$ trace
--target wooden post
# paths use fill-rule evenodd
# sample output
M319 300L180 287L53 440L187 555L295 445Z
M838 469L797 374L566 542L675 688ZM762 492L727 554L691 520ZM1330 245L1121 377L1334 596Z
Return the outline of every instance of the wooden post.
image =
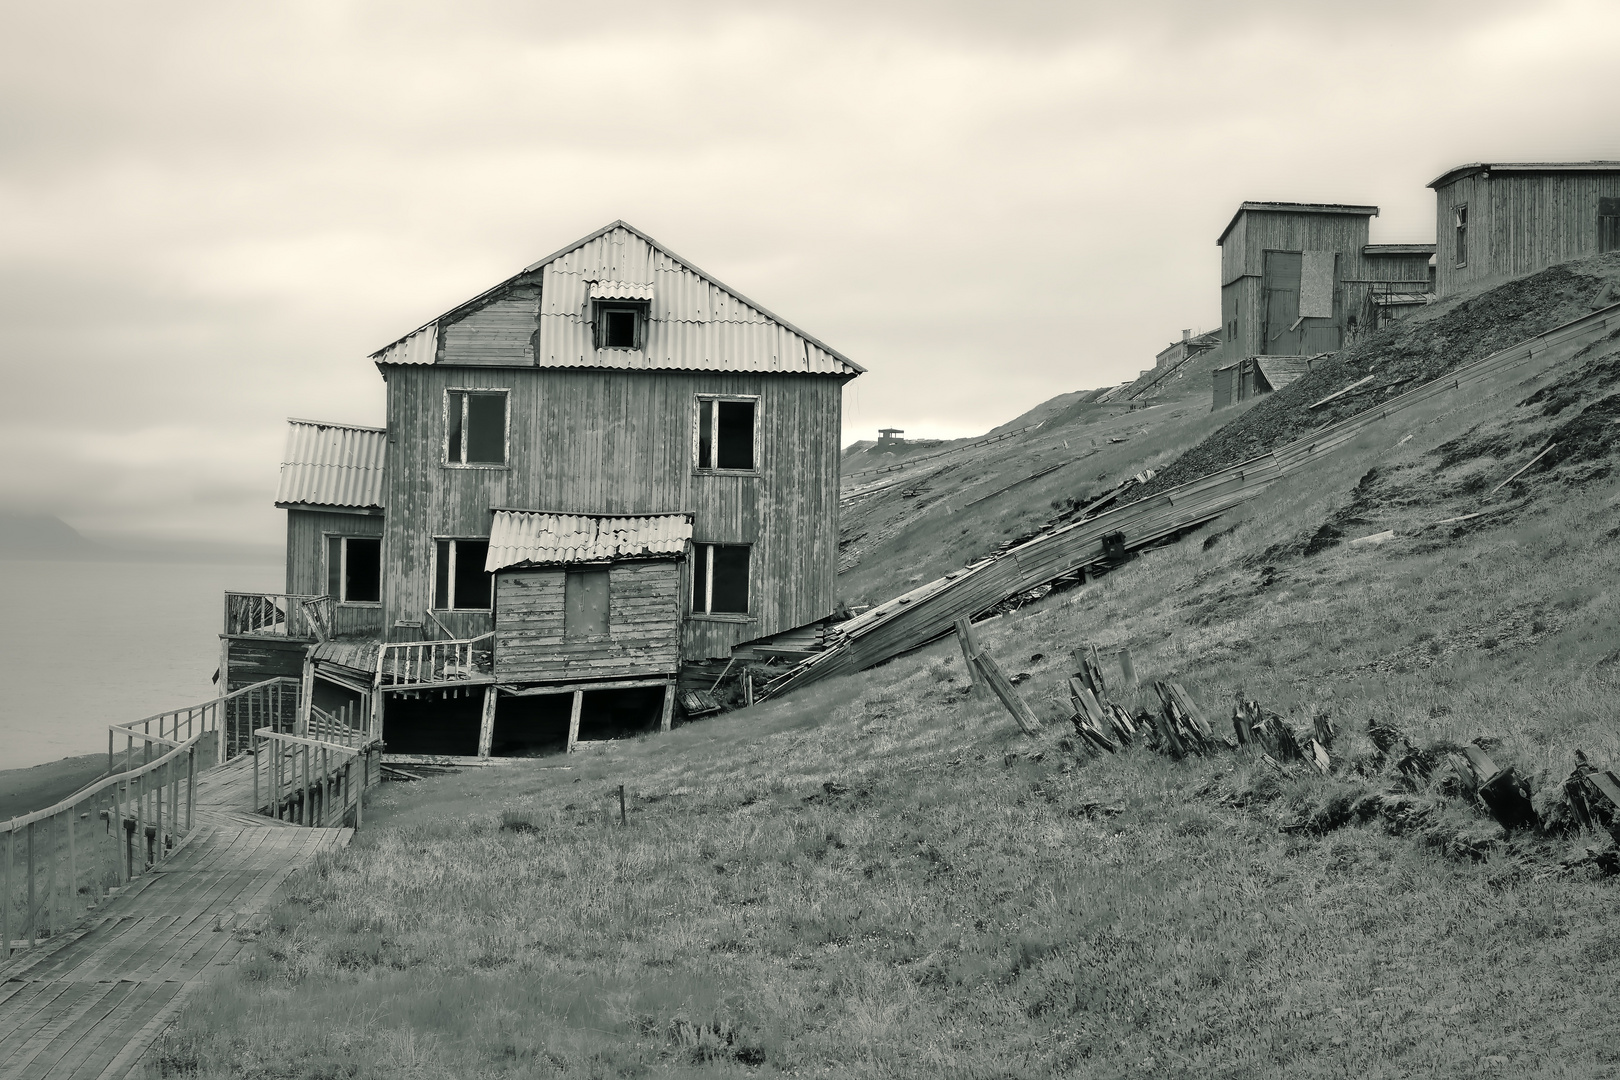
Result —
M671 678L665 685L660 726L661 732L670 732L672 725L672 717L677 688L677 682L676 678Z
M27 910L28 936L30 947L37 944L36 927L35 838L35 823L31 820L27 827L27 848L26 852L27 866Z
M1133 690L1137 688L1139 684L1134 668L1130 651L1128 646L1120 646L1119 659L1123 682L1126 689Z
M165 855L163 840L164 820L164 797L167 777L160 777L155 787L155 837L156 849L153 859L154 863L162 860ZM165 773L169 767L166 763L162 768Z
M193 822L195 802L195 784L196 780L195 759L196 747L194 743L188 751L186 821L186 831L189 836L193 826Z
M627 818L625 786L621 783L618 790L621 815L621 825L627 825Z
M980 653L975 661L982 673L986 683L1007 708L1025 735L1038 735L1041 729L1040 722L1029 707L1018 695L1015 689L988 654Z
M480 758L488 758L491 753L497 698L497 690L495 684L490 684L485 687L477 753Z
M977 664L980 650L975 634L968 619L964 617L955 621L956 636L971 678L971 690L978 690L986 687L985 679Z
M6 836L6 848L3 872L0 877L0 916L0 960L9 958L11 947L10 913L12 892L12 865L14 857L15 829L8 829Z
M114 772L114 732L111 726L109 726L108 739L108 760L107 771L110 776Z
M567 752L573 752L577 743L582 710L583 692L576 689L573 693L567 745Z
M363 810L363 801L369 779L369 765L370 749L362 750L363 755L360 787L355 799L355 828L357 833L360 829L362 824Z
M308 737L310 712L312 705L314 673L312 662L306 654L303 668L298 707L298 717L296 734Z
M253 758L253 770L254 792L253 813L257 814L261 805L260 794L260 763L256 735L250 739L249 748Z
M744 697L745 707L751 707L754 703L754 689L752 673L751 669L745 668L743 675Z
M310 805L310 764L309 749L308 745L302 745L302 781L299 805L299 824L308 826L311 822L309 813Z
M70 908L77 914L78 879L76 861L76 820L78 812L77 803L67 811L68 829L68 898Z

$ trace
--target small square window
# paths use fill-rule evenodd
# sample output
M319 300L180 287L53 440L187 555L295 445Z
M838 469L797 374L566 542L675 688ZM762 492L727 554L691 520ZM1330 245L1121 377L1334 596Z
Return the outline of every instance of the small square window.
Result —
M489 610L491 606L491 583L494 576L484 570L488 554L488 539L442 539L435 542L434 608L438 610Z
M746 545L696 544L694 548L693 591L693 612L703 614L747 614L749 609L749 564L750 548Z
M506 391L448 390L446 394L446 463L453 465L500 466L506 464L508 424Z
M594 301L595 347L599 349L612 348L638 350L645 347L647 303L643 301Z
M327 593L334 601L342 603L380 603L381 559L381 539L372 538L329 536L327 556Z
M696 468L703 470L753 471L757 468L756 449L757 398L726 398L699 396L698 401Z

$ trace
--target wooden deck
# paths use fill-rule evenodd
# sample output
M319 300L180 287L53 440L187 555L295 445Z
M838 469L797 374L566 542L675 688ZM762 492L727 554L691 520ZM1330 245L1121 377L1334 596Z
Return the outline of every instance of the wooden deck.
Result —
M199 779L197 809L201 825L179 851L101 907L90 922L54 941L0 963L0 1080L31 1080L123 1077L137 1070L143 1054L178 1013L184 1001L216 971L247 956L260 917L283 881L321 851L347 844L353 830L301 828L250 814L253 786L251 758L239 758Z

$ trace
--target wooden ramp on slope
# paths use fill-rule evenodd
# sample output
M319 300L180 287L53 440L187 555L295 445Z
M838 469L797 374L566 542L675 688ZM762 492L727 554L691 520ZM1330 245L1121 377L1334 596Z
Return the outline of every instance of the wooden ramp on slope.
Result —
M198 828L180 850L101 909L92 925L0 964L0 1080L57 1080L124 1077L137 1070L142 1055L177 1015L186 998L222 967L238 962L252 947L253 935L280 884L320 852L346 845L354 830L343 828L300 828L252 814L252 762L244 757L211 771L197 787Z

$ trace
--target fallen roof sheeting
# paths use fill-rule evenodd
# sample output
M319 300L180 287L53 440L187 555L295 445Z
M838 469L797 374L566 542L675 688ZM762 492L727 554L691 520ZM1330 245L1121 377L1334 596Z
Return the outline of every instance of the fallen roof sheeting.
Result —
M1311 433L1262 456L1036 538L999 555L923 585L833 628L833 645L784 673L765 687L763 696L773 696L826 677L864 670L952 632L956 618L974 616L1004 600L1104 559L1105 537L1122 536L1125 551L1139 549L1217 517L1226 510L1263 492L1272 482L1353 439L1374 423L1530 360L1556 346L1592 339L1620 326L1620 303L1594 312L1474 362L1369 409Z

